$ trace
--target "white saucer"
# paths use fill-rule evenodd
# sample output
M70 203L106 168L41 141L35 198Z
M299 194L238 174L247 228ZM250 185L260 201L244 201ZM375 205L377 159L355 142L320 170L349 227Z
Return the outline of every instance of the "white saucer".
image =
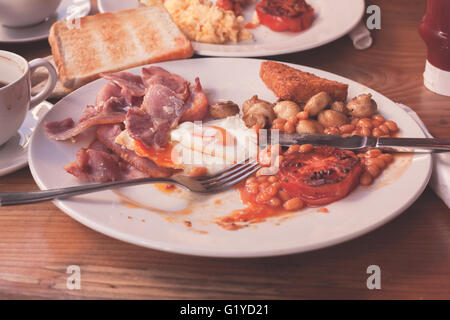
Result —
M0 25L0 42L14 43L25 42L30 42L44 39L48 37L50 29L53 23L67 18L71 19L88 15L91 9L91 5L89 0L63 0L55 13L44 21L35 25L24 27L11 28Z
M24 122L14 137L7 141L4 145L0 146L0 176L6 175L27 166L28 160L27 155L29 142L32 134L38 122L53 106L51 103L45 101L40 104L28 112Z

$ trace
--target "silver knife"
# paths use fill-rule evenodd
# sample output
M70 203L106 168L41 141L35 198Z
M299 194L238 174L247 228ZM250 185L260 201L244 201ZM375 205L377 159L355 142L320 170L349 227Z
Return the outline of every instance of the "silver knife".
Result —
M265 142L262 143L260 138L260 145L271 144L278 144L282 146L288 146L298 144L310 144L318 146L331 146L344 149L355 150L370 148L379 148L394 152L422 152L426 153L437 152L446 152L450 151L450 138L379 138L358 136L356 135L344 138L338 135L318 134L291 134L280 132L281 133L269 135Z

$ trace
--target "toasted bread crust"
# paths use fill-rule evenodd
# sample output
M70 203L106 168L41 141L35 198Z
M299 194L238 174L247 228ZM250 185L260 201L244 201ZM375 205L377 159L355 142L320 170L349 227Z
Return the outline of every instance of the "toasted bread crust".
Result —
M191 57L194 52L190 42L184 34L177 27L163 7L147 7L100 14L81 18L79 25L72 28L66 21L60 21L54 24L50 30L49 41L55 63L58 69L61 82L66 88L77 88L93 80L98 79L101 72L113 72L152 63Z
M313 96L321 91L325 91L331 96L333 100L346 101L348 92L348 85L338 82L321 78L313 74L301 71L290 67L284 64L270 61L265 61L261 63L260 74L261 78L268 88L274 92L277 97L283 100L291 100L300 103L305 103Z

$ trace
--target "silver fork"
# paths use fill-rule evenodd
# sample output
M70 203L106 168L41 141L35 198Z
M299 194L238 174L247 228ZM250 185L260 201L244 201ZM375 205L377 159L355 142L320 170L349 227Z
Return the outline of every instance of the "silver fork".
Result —
M101 183L87 184L79 186L39 191L23 192L0 192L0 206L5 206L34 203L39 202L56 199L61 199L84 194L117 188L152 183L166 183L178 185L193 192L202 193L215 193L220 192L233 186L245 179L257 171L260 167L256 160L247 159L220 171L212 175L198 178L194 178L183 175L176 175L170 178L145 178L105 183Z

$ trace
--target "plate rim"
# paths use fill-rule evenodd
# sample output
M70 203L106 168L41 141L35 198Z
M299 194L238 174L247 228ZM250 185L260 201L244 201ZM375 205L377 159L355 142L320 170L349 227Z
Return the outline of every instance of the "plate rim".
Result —
M243 52L239 51L219 51L200 49L196 49L197 43L196 41L191 41L194 51L197 55L216 57L255 57L272 56L292 53L306 51L312 49L317 48L330 43L344 36L350 32L361 20L365 13L365 0L353 0L358 1L362 9L357 19L345 29L332 37L326 39L315 43L303 46L299 49L295 47L288 47L278 50L266 50L246 51ZM109 0L97 0L97 6L101 14L107 12L103 6L103 2Z
M246 251L242 252L236 251L214 251L210 249L187 248L174 244L167 245L166 241L148 240L144 243L133 238L130 239L130 235L98 223L83 216L68 206L71 200L54 200L53 203L61 210L75 220L84 225L96 231L112 238L143 247L167 252L195 256L222 258L253 258L279 256L306 252L329 247L340 244L359 237L368 233L378 228L392 220L398 216L411 206L423 192L428 184L432 171L432 158L430 154L425 154L424 159L427 168L426 177L418 190L399 208L381 220L366 227L361 229L330 240L320 241L307 246L294 246L286 249L268 250L260 250L256 249L251 252ZM299 68L304 67L326 73L332 74L364 87L384 97L394 104L406 117L410 117L405 110L397 106L395 102L379 92L351 79L317 68L297 64L282 62L287 65ZM29 168L36 183L41 190L46 190L45 186L35 168L34 161L32 155L35 137L34 133L30 140L28 150ZM194 59L203 60L242 60L267 61L267 59L258 59L226 57L206 57ZM75 93L84 86L69 94L54 105L55 108ZM84 85L87 86L92 85L97 81L103 81L99 79ZM39 127L45 119L45 115L39 122L36 127ZM425 136L422 129L421 134L424 138Z

